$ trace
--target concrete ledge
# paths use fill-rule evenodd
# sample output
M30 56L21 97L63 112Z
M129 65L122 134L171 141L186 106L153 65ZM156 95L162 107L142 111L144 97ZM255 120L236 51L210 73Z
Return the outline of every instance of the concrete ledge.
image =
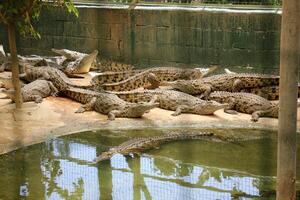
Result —
M264 6L258 5L260 6L251 5L247 6L241 5L228 5L224 4L224 5L203 4L199 5L195 4L172 4L154 3L148 2L150 3L139 3L132 9L139 10L176 10L199 11L207 11L222 12L245 13L265 13L282 14L282 10L281 7L273 6ZM121 3L103 3L88 1L86 2L75 2L75 6L78 8L98 8L119 9L128 9L131 4Z

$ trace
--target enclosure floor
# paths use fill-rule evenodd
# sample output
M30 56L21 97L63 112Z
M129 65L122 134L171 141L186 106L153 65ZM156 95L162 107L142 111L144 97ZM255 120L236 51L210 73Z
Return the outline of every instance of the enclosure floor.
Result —
M214 116L208 116L189 114L184 114L175 117L171 115L172 111L156 108L147 113L140 119L136 119L118 118L114 121L108 121L106 116L93 111L82 113L73 113L81 104L62 97L48 97L40 104L36 104L32 102L26 102L21 110L15 110L14 104L10 104L10 100L0 98L0 154L14 150L21 147L41 142L47 139L62 135L91 130L102 129L125 129L152 128L175 128L179 127L202 128L250 128L273 129L277 129L278 120L270 118L261 118L255 123L250 121L251 115L243 114L232 115L225 113L221 110L216 111ZM84 84L89 83L90 77L88 76L83 80L73 80ZM300 130L300 110L298 110L298 119L297 123L298 131ZM1 92L0 97L5 96Z

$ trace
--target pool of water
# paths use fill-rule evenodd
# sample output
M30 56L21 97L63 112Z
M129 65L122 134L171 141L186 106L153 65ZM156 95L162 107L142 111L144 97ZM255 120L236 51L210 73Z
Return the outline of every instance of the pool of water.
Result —
M247 140L236 142L218 142L197 140L189 141L179 141L166 144L157 149L150 150L139 156L128 156L116 155L110 160L102 162L96 165L91 165L91 161L99 154L110 147L115 146L135 136L159 135L166 131L150 129L146 130L130 130L86 132L49 140L44 143L35 145L0 156L0 171L1 175L0 188L0 199L88 199L125 199L181 199L202 199L206 200L225 199L275 199L272 193L275 189L276 161L276 134L268 131L250 130L218 130L218 132L230 135L245 135ZM300 180L299 175L296 180Z

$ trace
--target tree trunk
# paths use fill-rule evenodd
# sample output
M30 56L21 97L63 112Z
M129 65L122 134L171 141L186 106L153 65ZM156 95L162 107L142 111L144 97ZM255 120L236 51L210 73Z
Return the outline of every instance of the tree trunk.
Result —
M9 24L8 25L8 31L9 45L11 57L11 62L12 78L12 82L14 87L15 93L15 104L17 109L21 108L22 106L22 100L20 83L19 78L19 65L18 61L16 44L15 29L15 24L11 23Z
M279 104L280 108L279 113L278 146L277 171L277 191L276 200L295 200L296 198L295 188L296 182L296 150L297 152L296 143L297 113L297 103L298 91L297 87L298 77L298 70L300 54L300 25L299 21L300 17L300 0L290 0L288 1L283 1L283 9L281 27L280 65L280 83Z

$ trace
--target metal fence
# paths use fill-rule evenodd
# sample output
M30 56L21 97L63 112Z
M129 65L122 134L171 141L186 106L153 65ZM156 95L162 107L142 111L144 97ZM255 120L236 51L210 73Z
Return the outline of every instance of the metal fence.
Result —
M195 5L226 5L231 6L229 5L238 6L254 5L275 6L281 6L282 4L282 0L77 0L76 2L85 2L106 3L148 3L169 4L175 4L190 5L188 4Z

